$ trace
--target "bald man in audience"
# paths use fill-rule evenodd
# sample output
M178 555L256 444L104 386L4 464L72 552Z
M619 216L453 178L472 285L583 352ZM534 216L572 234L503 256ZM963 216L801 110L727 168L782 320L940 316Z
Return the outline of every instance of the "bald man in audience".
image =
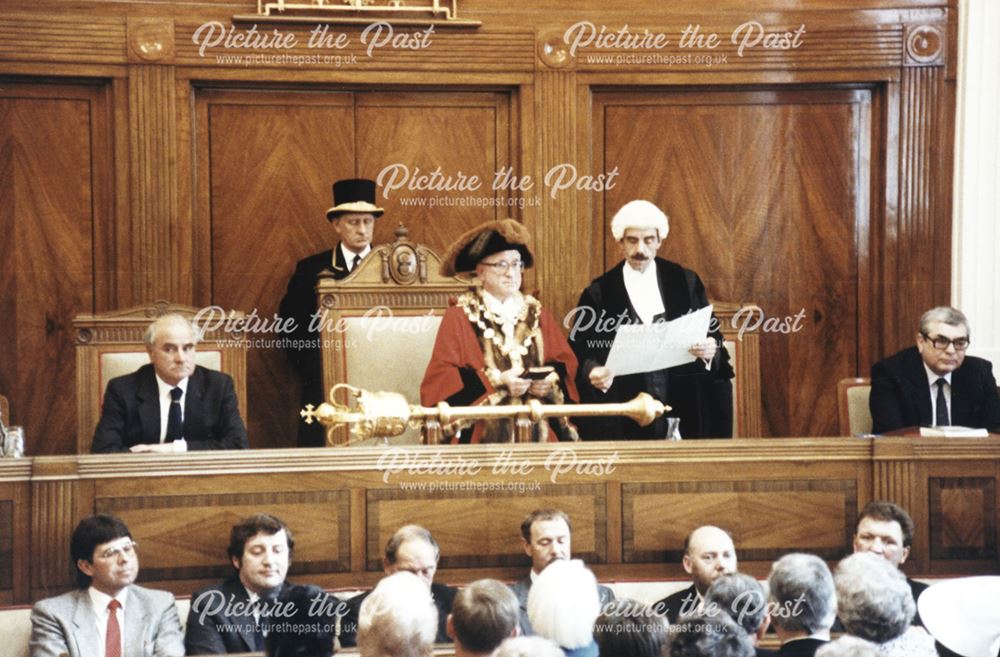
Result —
M771 623L782 644L778 653L779 657L813 657L818 649L830 641L830 631L836 617L837 607L837 598L832 574L824 561L815 555L794 552L774 562L768 581Z
M686 537L682 564L685 570L692 578L692 585L659 601L653 606L654 610L667 617L671 624L675 624L680 616L694 613L702 609L705 594L713 582L722 575L731 574L737 572L737 555L733 540L727 531L714 526L703 526L694 530Z
M191 322L178 314L167 314L150 323L145 335L146 348L150 362L132 373L111 379L104 394L101 418L96 429L91 448L93 453L136 452L178 452L200 450L247 449L248 441L245 426L239 412L233 381L228 375L196 365L195 358L198 335Z
M386 576L399 572L408 572L417 576L429 589L438 613L438 630L435 643L452 643L446 629L447 616L451 613L457 589L433 582L440 555L440 550L437 542L428 530L418 525L405 525L396 531L387 543L383 560L383 566ZM342 647L355 646L360 607L371 592L366 592L352 598L346 602L346 613L342 619L339 638Z
M883 557L893 565L901 570L911 551L914 528L914 524L908 513L901 507L888 501L876 500L866 505L858 516L853 542L853 552L871 552ZM921 594L929 585L907 577L914 601L918 601ZM913 625L923 626L918 610L913 619Z
M555 509L543 508L534 511L524 518L520 526L523 545L526 555L531 558L532 568L527 577L511 585L511 589L519 601L520 613L519 629L521 634L527 636L534 634L527 612L528 599L531 587L537 576L552 562L571 559L571 537L572 531L569 518L563 511ZM597 585L601 608L615 600L614 593L607 586Z
M476 581L460 590L455 597L446 627L448 636L455 640L455 657L486 657L492 654L505 639L518 635L519 604L516 598L509 588L498 580L484 579Z

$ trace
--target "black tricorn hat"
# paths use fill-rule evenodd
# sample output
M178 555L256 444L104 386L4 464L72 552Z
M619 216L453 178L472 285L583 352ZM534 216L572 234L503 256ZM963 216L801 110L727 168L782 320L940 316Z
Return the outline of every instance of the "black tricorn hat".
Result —
M489 221L474 228L461 235L449 248L441 262L440 273L445 276L453 276L457 273L474 271L479 263L485 258L493 254L509 250L518 250L526 267L532 267L533 257L528 245L530 238L528 230L516 220L508 218L497 221Z
M327 210L327 219L331 221L346 213L368 213L377 218L383 214L384 210L375 205L376 189L376 183L368 179L345 179L333 183L332 190L334 201L334 206Z

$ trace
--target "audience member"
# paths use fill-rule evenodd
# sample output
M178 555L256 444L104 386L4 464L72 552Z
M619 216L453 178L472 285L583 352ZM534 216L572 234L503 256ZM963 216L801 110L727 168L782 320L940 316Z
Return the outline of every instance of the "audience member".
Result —
M913 426L956 425L1000 432L1000 399L990 361L966 355L970 336L968 320L962 312L956 309L942 306L927 311L921 317L915 345L875 364L871 371L872 386L869 405L875 434Z
M285 320L294 319L296 329L288 335L286 351L298 375L301 385L300 407L310 404L317 405L327 398L322 382L322 361L317 324L312 322L317 309L317 299L315 290L321 271L330 270L335 280L346 278L370 252L375 220L384 213L376 204L376 185L374 181L363 179L347 179L334 182L332 188L334 206L327 210L326 216L339 240L335 247L307 257L299 261L288 283L286 292L280 303L279 315ZM326 443L322 425L315 423L310 425L300 422L298 440L300 446L321 446Z
M553 641L562 648L567 657L597 657L598 650L593 638L594 623L601 611L596 579L591 571L579 560L557 560L549 564L536 579L531 588L528 601L528 616L536 633Z
M144 657L151 654L161 657L179 657L184 655L183 635L172 593L143 588L134 584L139 572L137 548L126 525L118 518L108 515L96 515L85 518L78 524L71 537L70 554L76 570L78 590L36 602L31 613L30 657L94 657Z
M426 582L413 573L401 570L385 577L365 599L359 611L357 641L361 657L428 657L432 655L438 624L438 611Z
M280 611L280 619L271 620L265 643L266 649L266 657L332 657L334 650L334 643L336 623L336 604L330 604L328 594L318 587L306 585L286 587L277 598L277 607Z
M840 620L849 634L878 644L880 652L891 657L937 657L933 640L921 627L910 627L916 607L910 589L903 574L884 558L867 552L853 554L840 562L834 577L837 593Z
M784 556L774 563L768 581L771 622L781 642L778 657L813 657L818 649L830 641L830 630L836 619L837 607L836 591L833 578L825 562L814 554L793 553Z
M513 218L498 221L490 220L460 235L442 259L440 270L444 276L474 272L476 284L472 289L459 295L454 305L446 310L438 329L433 350L421 384L420 393L421 403L430 407L442 402L452 405L510 405L537 401L548 404L573 403L578 399L574 381L577 367L576 359L556 321L535 297L521 292L523 270L533 265L529 230ZM514 438L514 418L457 422L444 426L444 433L455 442L512 442ZM531 427L532 441L579 440L576 429L565 417L537 420Z
M702 609L704 595L714 580L723 575L737 572L737 554L732 538L726 531L714 526L702 526L689 533L685 540L682 564L685 570L692 578L692 585L657 602L653 609L666 616L672 625L682 615L694 613Z
M870 552L881 556L894 566L900 569L910 554L914 532L914 524L908 513L897 505L886 501L876 500L867 504L862 510L857 519L853 543L854 552ZM906 578L915 602L919 601L920 596L928 585L910 578ZM918 611L913 618L913 625L923 625Z
M621 207L611 221L611 231L624 259L592 282L582 293L569 325L571 343L580 364L577 384L583 401L593 403L627 402L643 391L672 408L669 415L680 419L679 430L685 438L728 437L732 436L732 379L734 375L718 324L713 322L709 333L690 346L692 362L661 370L619 375L606 365L619 325L651 324L671 320L709 305L705 287L696 273L655 255L670 231L667 216L654 204L644 200L634 200ZM613 438L635 439L666 438L667 416L658 418L645 427L624 416L607 416L581 424L585 438L605 440Z
M461 589L455 596L451 614L447 617L447 634L455 641L455 657L482 657L490 655L505 639L517 635L519 611L517 599L506 585L494 579L481 579Z
M230 577L220 583L196 592L192 597L186 626L185 647L188 655L196 655L250 652L264 650L264 624L279 595L289 587L285 580L295 543L291 531L283 521L272 515L258 514L244 519L231 528L228 555L234 570ZM331 596L335 605L338 600Z
M493 657L565 657L565 653L552 641L538 636L519 636L505 640L495 652Z
M926 628L938 643L938 653L944 657L1000 657L1000 576L980 576L955 579L934 584L922 595L918 603Z
M739 573L720 576L711 585L705 595L705 608L714 611L720 611L730 616L748 635L754 644L756 657L768 657L775 654L773 651L761 648L758 644L763 638L769 624L767 605L767 594L755 577Z
M754 648L751 639L727 614L720 613L708 614L700 612L682 617L678 623L671 626L668 647L663 657L754 657Z
M668 625L664 617L654 612L651 607L632 600L621 600L604 607L594 626L594 638L599 650L599 654L610 657L660 657L667 642L668 634Z
M510 586L518 600L520 608L520 634L527 636L534 633L527 612L528 597L532 584L541 572L550 564L558 560L567 560L571 558L571 537L572 531L569 517L564 512L555 509L543 508L532 512L522 521L520 529L525 554L531 558L532 568L527 577ZM601 605L603 606L615 600L614 593L607 586L597 585Z
M396 531L387 543L383 560L383 570L388 575L403 571L416 575L428 588L438 612L439 623L436 638L436 643L452 643L446 631L447 616L451 613L454 598L457 591L451 587L433 582L440 554L438 543L427 529L416 525L405 525ZM370 593L366 592L352 598L346 602L345 614L341 621L340 632L340 643L342 647L350 647L356 645L356 637L360 608Z
M881 657L878 647L873 643L851 636L843 636L835 640L824 645L815 653L816 657Z
M233 382L229 375L195 365L195 357L198 334L190 321L177 314L166 314L151 323L144 336L150 363L129 374L110 379L103 398L102 414L95 431L91 449L93 453L134 452L180 452L192 450L246 449L248 445L246 430L239 411Z

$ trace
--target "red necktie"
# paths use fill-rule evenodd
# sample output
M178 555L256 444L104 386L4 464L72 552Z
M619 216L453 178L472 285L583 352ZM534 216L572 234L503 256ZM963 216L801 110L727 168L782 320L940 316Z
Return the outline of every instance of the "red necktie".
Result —
M121 607L121 603L116 599L112 599L108 606L109 614L107 626L105 646L105 657L121 657L121 635L120 628L116 613L116 610Z

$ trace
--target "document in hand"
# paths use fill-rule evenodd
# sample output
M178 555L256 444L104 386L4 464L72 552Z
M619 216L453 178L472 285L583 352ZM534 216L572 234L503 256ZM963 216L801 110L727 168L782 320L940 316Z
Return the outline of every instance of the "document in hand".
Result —
M706 339L712 314L713 307L710 305L666 323L620 325L605 364L616 376L654 371L688 363L697 359L689 351L691 346Z

